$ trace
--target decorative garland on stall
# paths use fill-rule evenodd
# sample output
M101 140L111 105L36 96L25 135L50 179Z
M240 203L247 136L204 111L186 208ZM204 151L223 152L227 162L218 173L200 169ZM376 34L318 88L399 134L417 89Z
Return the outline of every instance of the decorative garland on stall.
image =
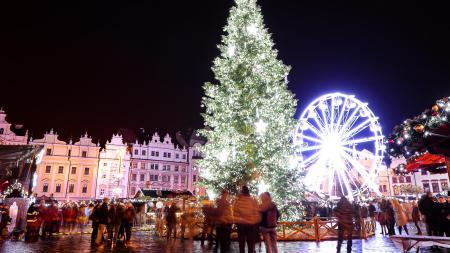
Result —
M429 109L425 110L422 114L411 119L405 120L402 124L395 126L393 132L389 137L387 141L387 150L388 154L394 157L398 157L402 155L406 158L426 152L426 150L420 150L416 153L411 152L411 147L415 143L422 141L432 134L436 130L444 126L449 125L450 111L450 97L446 97L436 101L436 104Z
M12 185L8 186L8 187L3 193L4 197L7 198L11 198L15 197L20 198L27 197L27 195L21 183L16 180Z

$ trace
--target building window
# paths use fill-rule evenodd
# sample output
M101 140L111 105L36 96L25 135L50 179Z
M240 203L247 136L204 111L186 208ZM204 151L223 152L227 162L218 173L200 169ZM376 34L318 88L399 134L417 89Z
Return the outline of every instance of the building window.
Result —
M76 174L76 167L72 167L71 170L71 174Z
M166 165L166 170L169 171L171 170L171 166L170 165Z
M155 164L155 170L159 170L159 164Z
M103 167L104 165L106 168L107 164L108 163L103 163Z
M406 176L406 181L407 183L411 183L411 177L410 176Z
M173 178L174 183L178 183L179 179L178 181L178 175L174 175Z
M186 172L186 166L183 166L182 168L182 172Z
M175 165L174 170L176 172L180 171L179 170L179 166L177 165Z
M57 184L56 185L55 192L59 193L60 191L61 193L61 184L59 183Z
M163 157L167 157L167 152L163 152Z
M146 163L142 162L141 163L141 169L146 169Z
M383 191L381 191L386 193L387 191L387 186L385 185L383 185Z
M131 164L133 169L136 169L137 168L137 164L138 163L134 162Z
M186 176L182 176L181 179L181 183L185 183L186 181Z
M51 173L51 166L47 165L45 169L45 173Z
M146 150L142 150L142 155L145 156L146 154Z
M104 189L100 189L100 195L103 196L104 194L105 189L104 191Z
M106 174L103 174L102 177L104 179L106 179Z
M52 149L51 148L47 148L46 151L46 155L51 155L52 153Z
M448 181L446 180L441 180L440 182L442 191L446 191L446 190L448 191L449 190L448 185Z
M73 193L74 191L74 184L69 184L69 193Z
M427 170L423 169L421 171L421 175L427 175Z
M135 195L136 193L136 187L131 187L131 195Z
M84 173L84 175L89 175L89 168L85 168Z
M82 157L87 157L87 151L82 151Z
M177 159L179 159L179 154L177 152L175 155L176 160Z
M141 182L145 181L145 174L140 174L140 181L143 181Z
M48 183L44 183L43 186L42 192L43 191L44 192L48 192Z
M193 175L193 182L196 182L197 180L197 176L195 175Z
M4 132L4 128L0 128L0 134L2 134L3 136Z
M137 175L136 174L132 174L132 181L136 181L137 179Z
M150 175L150 181L158 181L158 175Z
M405 177L401 176L399 178L399 183L404 183L404 178Z
M138 155L139 154L139 150L137 149L134 150L134 155Z
M397 183L398 181L397 182L397 177L392 177L392 181L393 183Z
M68 151L68 155L70 158L71 154L71 149L69 149Z
M82 193L87 193L87 184L83 184L82 189Z
M394 187L394 195L399 195L400 194L399 189L399 188L396 184Z
M183 154L182 157L182 159L186 159L186 154Z
M157 150L155 153L156 158L157 157L159 157L159 152Z
M168 153L168 158L171 158L171 153Z
M433 181L435 182L432 182L432 189L433 193L438 193L439 191L439 183L437 181Z
M59 174L63 174L64 172L64 167L63 166L59 166L58 168L58 172Z
M430 186L428 181L424 181L423 184L423 188L424 192L426 192L430 191Z
M151 156L155 156L155 151L151 151Z
M169 182L170 180L170 176L165 175L163 176L162 177L162 181L165 182Z

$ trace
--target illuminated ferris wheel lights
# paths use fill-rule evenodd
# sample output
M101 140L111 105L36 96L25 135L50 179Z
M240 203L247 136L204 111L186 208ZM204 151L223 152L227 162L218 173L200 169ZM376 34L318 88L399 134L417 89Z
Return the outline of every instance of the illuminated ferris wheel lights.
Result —
M311 103L301 115L299 121L294 138L300 166L307 170L306 184L311 190L328 194L331 196L340 192L353 200L353 194L359 194L368 190L372 192L379 192L374 180L383 156L383 137L378 119L368 107L368 103L363 103L353 96L337 93L322 96ZM359 162L359 157L367 157L373 160L371 167L366 168ZM356 146L360 144L365 149L372 147L374 150L369 152L356 150ZM358 193L354 193L356 188Z

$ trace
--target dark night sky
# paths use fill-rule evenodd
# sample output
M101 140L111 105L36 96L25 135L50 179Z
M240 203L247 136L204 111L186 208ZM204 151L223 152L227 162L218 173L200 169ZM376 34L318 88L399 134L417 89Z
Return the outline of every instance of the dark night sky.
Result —
M145 128L151 131L157 129L162 133L201 127L200 104L203 82L212 80L211 63L218 53L217 46L233 0L197 0L193 1L124 1L120 3L85 1L29 2L15 1L10 5L2 4L0 16L0 105L7 110L9 121L25 124L35 137L41 137L44 131L53 128L66 138L71 136L77 137L86 130L95 138L107 139L119 128ZM439 98L450 95L450 17L444 1L423 2L405 1L304 1L260 0L266 24L272 33L281 59L293 68L289 77L291 88L299 100L298 113L317 96L330 91L340 91L354 94L369 105L380 118L385 134L405 118L417 115Z

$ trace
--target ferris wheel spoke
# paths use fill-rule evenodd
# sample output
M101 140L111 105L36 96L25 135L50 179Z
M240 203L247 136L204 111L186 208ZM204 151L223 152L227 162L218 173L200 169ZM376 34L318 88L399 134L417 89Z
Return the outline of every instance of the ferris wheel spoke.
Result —
M320 109L322 117L320 119L322 123L323 121L324 129L328 132L330 132L330 126L327 114L326 110L327 112L329 108L328 109L328 105L325 101L324 103L327 105L327 109Z
M345 139L349 138L357 134L365 129L370 126L370 124L375 120L371 118L369 118L350 130L350 128L345 132L343 133L342 138Z
M315 113L314 114L313 118L319 128L322 133L327 133L328 131L328 129L326 129L325 123L316 116L318 115L316 111L314 110Z
M373 160L378 160L378 157L370 153L366 153L355 149L356 150L351 149L347 147L342 147L343 149L344 150L350 154L351 157L355 152L358 154L362 154L360 155L366 156Z
M302 166L305 167L309 167L307 166L306 165L311 163L317 159L319 158L320 152L316 152L316 153L312 155L303 161L301 161Z
M371 137L361 138L355 139L344 141L340 144L343 146L350 146L356 144L369 142L382 140L385 137L383 136L375 136Z
M302 148L299 149L300 152L310 151L322 149L321 148L324 146L320 145L317 145L313 146L309 146Z
M356 105L358 106L351 112L350 116L349 116L345 119L342 127L339 132L341 134L342 134L347 131L347 129L351 127L352 124L353 126L354 121L355 121L360 117L355 114L359 111L360 107L360 105Z
M345 99L342 104L342 108L339 112L338 115L339 115L335 126L335 131L339 129L338 128L341 123L343 117L346 112L348 112L345 108L345 106L348 100L348 98L345 98ZM339 106L338 109L341 108L341 106Z
M323 141L319 139L309 136L305 135L302 134L300 137L300 138L312 141L318 143L322 143Z
M322 133L321 130L318 129L308 121L306 121L307 124L310 130L319 137L323 135L323 131Z
M361 176L364 180L366 182L370 183L372 180L369 174L364 167L360 163L356 161L348 154L344 151L341 151L341 153L351 164Z

